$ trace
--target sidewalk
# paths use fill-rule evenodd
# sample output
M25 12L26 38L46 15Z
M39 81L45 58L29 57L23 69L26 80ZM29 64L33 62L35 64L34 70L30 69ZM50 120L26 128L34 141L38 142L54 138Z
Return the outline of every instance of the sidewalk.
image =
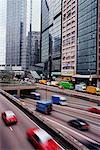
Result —
M46 88L49 92L50 91L58 93L63 94L74 97L86 100L100 104L100 96L89 94L84 92L83 94L83 92L79 92L74 90L62 89L57 88L59 87L48 86L40 84L37 84L38 88L41 89L41 88L46 90Z

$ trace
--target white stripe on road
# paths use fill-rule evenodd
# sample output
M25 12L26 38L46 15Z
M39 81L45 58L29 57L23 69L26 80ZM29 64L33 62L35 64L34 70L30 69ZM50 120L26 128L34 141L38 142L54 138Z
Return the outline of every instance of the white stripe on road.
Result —
M97 144L99 143L95 141L86 136L79 133L67 127L66 127L59 123L50 119L46 117L44 117L45 119L60 126L66 129L66 130L71 132L78 136L79 136L89 141L90 142L92 142Z
M13 128L11 127L8 128L12 131L13 131Z

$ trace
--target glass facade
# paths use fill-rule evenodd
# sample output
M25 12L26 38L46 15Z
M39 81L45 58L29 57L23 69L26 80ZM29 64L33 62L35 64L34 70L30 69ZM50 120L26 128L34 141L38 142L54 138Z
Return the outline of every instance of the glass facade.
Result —
M28 32L30 32L31 17L32 13L31 11L32 4L32 0L0 0L0 11L2 11L0 14L0 33L4 32L0 36L0 48L2 45L2 49L0 49L0 54L4 55L1 57L0 55L0 59L1 63L6 65L7 66L20 66L24 69L28 68L28 60L29 60L27 48L27 40Z
M6 0L0 0L0 64L1 68L3 66L5 66L6 62L6 54L5 56L6 52L6 12L7 14L6 9Z
M85 75L85 74L89 74L91 70L91 74L96 74L96 36L97 28L96 30L97 24L97 0L78 0L78 34L77 51L77 73Z
M41 7L41 14L42 12L41 17L42 15L41 22L41 62L46 62L48 60L49 56L50 53L52 56L52 71L60 71L61 59L61 55L60 57L61 53L61 0L42 0ZM56 63L57 62L59 63Z
M20 61L19 57L21 56L19 56L20 50L20 25L19 27L20 17L19 19L20 15L18 2L17 4L16 1L10 0L8 0L7 3L7 22L6 27L7 31L6 38L7 36L6 41L6 63L8 66L13 65L13 66L16 65L20 65Z

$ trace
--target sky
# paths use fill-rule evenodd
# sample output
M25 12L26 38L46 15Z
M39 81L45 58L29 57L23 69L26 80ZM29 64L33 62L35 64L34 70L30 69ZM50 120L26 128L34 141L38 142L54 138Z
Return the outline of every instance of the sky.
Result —
M32 8L33 14L32 23L33 25L32 26L32 30L35 31L40 31L40 23L41 9L41 0L33 0L33 7L32 5L33 9Z

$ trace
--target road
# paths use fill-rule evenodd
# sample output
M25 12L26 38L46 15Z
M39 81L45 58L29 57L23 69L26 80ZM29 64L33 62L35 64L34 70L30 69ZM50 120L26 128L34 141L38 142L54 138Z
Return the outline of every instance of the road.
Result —
M0 117L0 143L1 141L0 149L3 150L32 150L34 149L32 145L29 142L26 137L26 132L27 128L34 127L36 127L36 125L23 113L11 103L4 97L0 94L0 115L3 111L8 110L12 110L16 115L18 119L18 123L17 124L10 127L7 127L4 123Z
M33 127L37 127L37 125L27 116L19 109L9 101L3 96L0 93L0 114L5 111L7 110L11 110L16 114L18 122L16 125L6 126L1 117L0 118L0 150L34 150L34 148L32 144L27 140L26 134L26 130L29 128Z
M63 132L66 133L66 132L70 134L68 135L71 135L81 142L86 142L87 140L91 142L95 142L99 143L100 135L100 115L94 114L91 113L83 110L74 108L70 106L70 107L54 105L53 108L53 110L50 116L46 116L42 114L40 114L46 121L51 123L55 128L57 128ZM68 125L67 123L69 120L77 118L77 117L86 120L90 125L90 130L87 132L83 132L73 128ZM92 106L97 104L90 102L89 102L74 98L68 97L67 98L69 103L71 103L71 100L74 103L73 106L78 104L79 108L82 108L82 105L84 105L84 108L90 107L90 103L91 105ZM35 104L33 100L26 98L28 99L25 99L23 104L30 109L34 111L35 109ZM46 92L42 90L38 90L38 91L41 95L42 99L46 99L46 95L47 93L47 99L51 99L51 95L56 93L48 92L46 93Z
M93 102L86 101L83 99L75 98L73 97L65 96L69 106L79 108L86 109L92 106L97 106L97 104ZM37 92L39 92L41 96L41 99L46 99L51 100L51 96L56 94L57 96L57 94L58 93L47 91L47 92L44 90L37 90ZM58 95L62 95L60 94L58 94Z
M55 91L56 92L65 94L70 95L70 96L79 98L79 96L82 100L83 99L87 100L85 99L89 100L89 99L94 102L97 103L99 103L100 101L100 95L97 96L97 95L90 94L86 93L73 90L65 89L60 89L57 87L51 86L40 84L36 84L39 88L40 89L47 89L54 92Z

